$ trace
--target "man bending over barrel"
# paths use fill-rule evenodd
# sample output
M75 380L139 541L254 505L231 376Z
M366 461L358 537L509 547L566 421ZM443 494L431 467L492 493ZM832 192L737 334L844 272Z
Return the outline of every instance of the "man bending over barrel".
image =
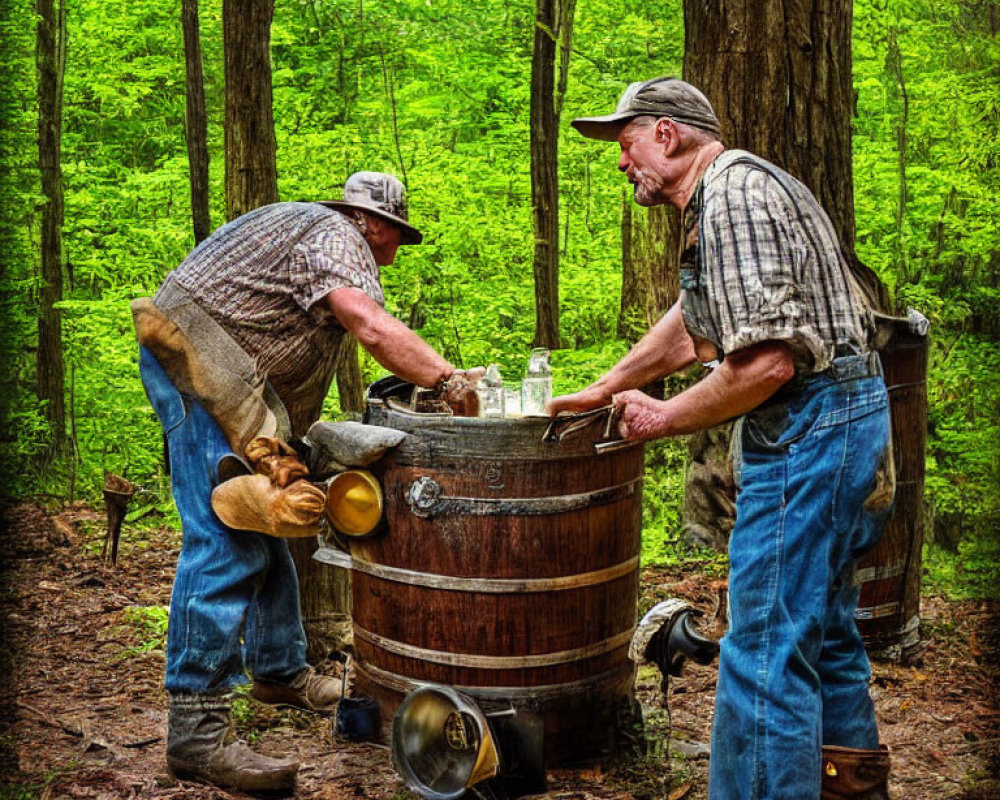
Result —
M709 781L710 800L852 798L887 798L888 753L880 744L868 687L870 666L853 617L859 595L851 577L854 561L876 543L888 514L892 493L888 400L877 356L870 351L871 316L854 287L830 221L806 186L758 156L724 148L716 115L703 93L675 78L659 78L628 87L613 115L573 120L573 126L586 137L620 143L619 168L633 185L635 202L643 206L671 203L682 211L681 299L615 367L581 392L551 400L549 412L577 411L612 403L621 410L621 436L636 441L685 434L737 417L737 520L729 542L731 626L721 646ZM706 378L674 397L659 402L636 389L691 364L696 359L713 368Z
M340 696L340 681L319 675L307 663L296 572L285 541L277 537L313 534L325 501L322 491L302 479L307 471L284 440L302 435L318 417L336 369L342 340L349 331L386 369L422 387L437 387L453 405L463 405L473 391L470 381L384 308L378 267L392 265L399 245L420 243L421 233L408 223L404 186L391 175L363 171L347 179L343 201L272 204L248 213L217 230L168 275L155 297L133 302L143 384L164 430L175 501L183 524L183 540L172 594L164 679L169 698L167 763L174 772L247 791L283 791L294 785L298 762L261 756L231 735L230 691L251 675L256 699L322 711L331 710Z

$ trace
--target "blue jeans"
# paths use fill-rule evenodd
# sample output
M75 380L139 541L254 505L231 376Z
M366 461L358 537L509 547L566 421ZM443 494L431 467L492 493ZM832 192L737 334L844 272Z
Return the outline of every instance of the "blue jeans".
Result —
M730 628L721 645L709 782L710 800L817 800L820 796L822 744L869 749L878 747L878 735L868 685L871 669L854 617L859 591L853 580L855 560L875 545L890 511L868 512L864 505L876 482L876 470L890 445L888 398L882 377L869 377L860 367L864 357L838 359L843 375L813 377L793 399L754 410L744 420L741 458L737 458L738 483L737 520L730 541Z
M219 426L194 398L180 394L153 356L144 348L140 348L139 367L146 393L160 421L168 443L173 495L182 522L183 536L172 593L167 643L165 687L169 692L221 692L248 681L245 673L281 681L292 677L306 666L306 641L301 619L297 574L286 541L258 533L234 530L223 525L210 506L211 491L218 483L218 461L231 452Z

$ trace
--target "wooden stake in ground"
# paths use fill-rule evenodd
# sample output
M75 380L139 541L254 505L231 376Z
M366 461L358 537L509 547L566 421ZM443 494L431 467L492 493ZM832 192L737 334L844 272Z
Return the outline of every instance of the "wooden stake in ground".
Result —
M133 484L120 476L109 473L105 473L103 493L106 505L108 520L108 526L102 549L102 561L107 562L110 542L110 560L112 565L117 565L118 545L122 525L125 518L128 504L138 488Z

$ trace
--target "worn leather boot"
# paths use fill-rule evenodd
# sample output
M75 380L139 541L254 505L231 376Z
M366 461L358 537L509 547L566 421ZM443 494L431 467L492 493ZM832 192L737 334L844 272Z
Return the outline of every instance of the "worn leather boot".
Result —
M320 675L311 666L304 669L287 683L259 678L255 678L250 695L262 703L273 705L290 706L318 713L333 713L342 695L342 679Z
M889 750L883 745L877 750L856 749L834 746L823 746L822 751L822 769L821 800L888 800Z
M257 754L244 742L237 738L232 728L230 714L231 694L171 693L169 699L168 734L166 759L168 767L177 777L199 779L212 784L252 793L286 793L294 790L299 763L293 760L273 758Z

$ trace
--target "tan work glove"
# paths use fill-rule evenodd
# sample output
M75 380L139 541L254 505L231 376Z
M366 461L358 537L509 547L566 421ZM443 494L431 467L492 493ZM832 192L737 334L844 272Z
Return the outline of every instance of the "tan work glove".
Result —
M257 474L236 477L221 483L212 493L211 502L213 509L223 523L234 529L258 532L281 538L301 538L317 535L326 499L324 492L306 480L297 480L284 487L276 486L268 475Z
M282 488L309 475L309 469L299 458L295 450L279 438L267 436L257 436L247 445L244 454L256 473L267 476L275 486Z

